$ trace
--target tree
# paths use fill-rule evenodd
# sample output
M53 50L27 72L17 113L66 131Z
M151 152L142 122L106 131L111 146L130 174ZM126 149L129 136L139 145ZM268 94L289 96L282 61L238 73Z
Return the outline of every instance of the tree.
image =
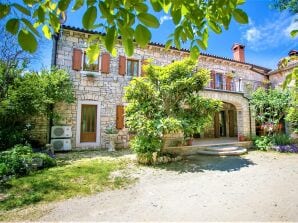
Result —
M151 39L151 28L158 28L160 24L157 18L162 12L172 17L172 21L175 26L174 30L168 39L166 46L169 47L173 44L179 49L182 42L190 41L191 56L196 59L200 49L206 49L207 45L209 29L218 34L221 33L223 28L227 30L232 18L241 24L248 24L248 18L246 14L243 10L239 9L239 5L243 4L246 0L223 0L219 1L211 0L149 0L151 1L141 0L128 1L122 0L91 0L86 1L82 0L24 0L23 3L0 3L0 19L6 19L6 30L13 34L18 36L18 42L23 49L29 52L35 52L37 45L36 38L41 37L40 28L45 37L50 39L52 34L58 33L60 28L60 21L64 19L66 11L76 12L78 9L86 7L85 13L82 18L82 24L85 29L99 29L104 31L107 35L93 35L89 40L90 44L87 51L87 54L91 62L96 60L99 53L99 43L103 43L107 50L114 55L116 54L115 45L119 35L120 35L125 52L129 57L134 53L134 40L138 44L143 47L147 45Z
M61 102L72 103L74 98L72 88L72 84L68 74L64 70L53 69L52 71L44 70L39 73L33 72L28 72L15 78L13 82L9 85L7 93L4 97L0 99L0 150L8 149L16 144L30 141L30 130L34 127L33 118L39 115L44 115L50 119L54 117L56 113L53 113L52 106L56 103Z
M7 95L8 87L12 84L16 77L20 76L20 75L31 61L33 58L35 56L24 51L18 46L16 37L4 31L0 33L0 37L1 41L0 46L0 70L1 68L0 75L0 100Z
M260 123L265 129L269 136L270 135L277 131L278 124L279 124L283 117L285 117L287 108L290 106L291 99L289 91L283 91L280 89L269 89L267 90L262 88L258 88L252 95L251 103L253 107L254 111L256 115L256 121Z
M280 11L289 10L289 12L293 14L297 14L298 12L298 0L274 0L272 4L273 8L278 9ZM294 37L298 35L298 29L295 29L291 31L291 36ZM297 18L295 21L297 22Z
M185 61L175 62L166 66L162 67L150 65L145 68L147 75L144 77L136 78L131 81L126 89L125 98L129 104L125 110L126 123L130 131L137 133L131 143L132 148L137 154L146 155L150 160L154 151L160 155L163 141L161 140L165 134L179 132L184 133L184 136L191 136L195 133L202 132L205 127L209 124L212 119L215 112L219 110L221 102L211 99L207 99L199 96L199 91L203 89L208 83L210 75L210 71L206 69L201 69L197 71L195 62L190 59Z
M273 3L273 7L280 10L281 11L285 10L289 10L290 12L294 14L298 13L298 1L296 0L274 0Z
M283 84L283 88L286 89L289 87L291 83L295 83L291 89L292 101L291 105L288 110L287 117L286 115L286 120L290 122L295 132L298 132L298 67L294 67L291 73L287 75L287 76ZM275 0L273 4L273 7L280 10L281 11L285 10L289 10L292 14L297 14L298 12L298 0ZM290 61L298 60L298 56L291 56L285 58L281 61L279 65L279 69L281 69L287 67ZM291 31L291 35L294 39L298 34L298 30L296 29L295 29ZM297 18L296 21L297 23Z
M292 125L294 132L298 133L298 67L295 67L290 74L287 75L285 80L283 84L283 88L285 89L289 88L291 92L291 105L288 110L287 112L286 119ZM293 56L288 59L298 60L298 57Z

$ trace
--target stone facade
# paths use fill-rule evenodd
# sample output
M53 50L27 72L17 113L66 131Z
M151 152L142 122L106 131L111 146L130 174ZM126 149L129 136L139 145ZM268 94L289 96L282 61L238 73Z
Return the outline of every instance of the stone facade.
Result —
M269 74L269 78L271 85L273 88L277 87L281 87L287 75L290 74L295 67L298 67L298 59L296 58L289 61L286 67L272 71Z
M125 87L133 77L119 75L119 56L124 55L124 50L119 43L116 47L118 57L110 57L110 71L107 75L100 72L92 72L94 77L88 76L86 71L76 71L72 69L73 57L73 50L77 48L82 50L86 49L86 40L90 34L82 30L70 27L64 27L57 42L57 50L53 55L54 59L56 55L56 66L67 70L70 74L74 85L76 100L74 104L68 105L61 104L54 107L62 118L53 125L70 125L72 128L72 135L71 142L73 148L92 148L96 147L107 148L108 144L108 138L105 131L110 125L116 126L116 109L117 105L127 105L123 98ZM249 93L256 88L264 85L268 78L264 75L266 69L251 64L206 54L202 54L199 58L198 63L198 67L207 68L221 74L233 74L233 89L207 89L202 92L202 96L218 99L224 102L231 104L236 108L237 114L237 134L241 134L249 136L255 134L255 126L254 118L250 112L248 99ZM147 48L143 49L136 47L134 54L131 58L137 60L139 64L139 75L141 71L141 61L144 59L151 59L153 64L162 66L187 57L190 53L186 50L179 50L175 49L165 50L164 46L157 44L150 44ZM96 105L98 109L96 119L96 142L88 143L80 143L81 115L81 105L88 104ZM117 147L128 147L128 143L129 139L128 130L125 128L119 131L117 143ZM101 56L107 51L101 47ZM44 133L47 132L41 128L38 129ZM250 89L245 85L251 84ZM225 86L225 78L222 85ZM45 124L43 128L49 128Z

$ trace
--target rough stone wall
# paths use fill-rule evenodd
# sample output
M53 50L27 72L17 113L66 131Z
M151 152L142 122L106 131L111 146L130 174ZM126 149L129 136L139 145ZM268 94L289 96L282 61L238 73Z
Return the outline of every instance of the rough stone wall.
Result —
M33 125L33 128L30 133L31 133L32 139L37 140L39 143L44 145L48 143L48 141L49 127L47 119L44 117L37 117L28 122L32 125Z
M249 107L249 101L244 97L243 93L238 93L218 92L210 90L205 90L201 92L200 91L200 95L204 97L216 99L220 100L224 102L229 103L235 106L236 107L237 115L237 127L238 135L240 134L247 137L256 135L255 134L255 121L253 114L250 112Z
M71 125L73 134L72 141L73 148L78 147L83 148L98 147L102 147L106 148L108 144L108 140L107 136L104 132L109 125L115 125L116 119L116 105L126 105L123 99L124 89L132 78L128 76L122 76L118 74L119 57L111 57L110 70L110 74L103 74L99 73L95 78L89 78L81 71L76 71L72 70L72 57L74 48L86 48L86 42L88 34L70 30L63 30L63 33L58 43L57 56L57 66L66 70L70 73L74 85L76 100L74 104L70 105L56 105L56 110L60 113L61 117L60 121L56 122L57 125ZM99 138L96 144L92 145L88 144L84 145L78 142L80 131L78 127L80 123L78 123L79 117L78 111L80 103L89 103L87 102L97 103L100 108L99 127L100 125ZM239 63L205 56L201 56L198 63L199 67L202 67L215 70L219 72L226 73L233 71L236 75L244 79L251 80L263 81L266 77L251 70L249 65ZM131 58L140 60L150 58L157 65L165 65L175 61L180 60L188 56L189 53L175 50L165 51L164 48L156 46L150 46L145 49L136 48L134 54ZM222 98L222 92L212 91L208 91L208 97L214 98L214 93L220 99L226 102L234 104L239 112L243 113L238 120L239 131L245 134L249 133L248 105L248 101L242 96L232 93L226 93ZM117 146L120 147L127 147L129 138L127 129L124 129L119 132ZM124 49L118 45L116 46L118 55L124 55ZM101 53L107 51L101 47ZM236 100L231 100L234 96Z

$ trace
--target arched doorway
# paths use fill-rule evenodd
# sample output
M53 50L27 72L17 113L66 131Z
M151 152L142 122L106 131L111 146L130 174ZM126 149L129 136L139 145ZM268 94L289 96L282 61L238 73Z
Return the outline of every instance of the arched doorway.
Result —
M249 101L242 93L234 92L230 92L209 90L205 89L204 91L200 92L200 95L207 98L217 99L223 102L223 107L222 111L215 115L213 123L212 122L210 127L200 134L200 138L210 138L231 137L235 137L239 136L250 137L255 135L255 120L253 115L250 111L249 105Z
M213 134L215 138L224 137L237 137L237 131L238 133L237 126L237 114L236 107L229 103L225 103L224 101L223 106L221 111L216 113L214 117L213 126Z

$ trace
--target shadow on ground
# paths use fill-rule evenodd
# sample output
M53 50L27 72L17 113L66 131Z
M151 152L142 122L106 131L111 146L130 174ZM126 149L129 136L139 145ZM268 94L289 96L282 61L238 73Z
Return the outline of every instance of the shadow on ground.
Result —
M195 172L216 171L225 171L227 172L238 171L242 168L251 166L252 165L257 165L252 161L242 156L232 156L220 157L214 156L196 155L191 156L187 156L184 160L167 164L157 165L156 168L163 169L171 171L176 171L181 173L190 172Z

